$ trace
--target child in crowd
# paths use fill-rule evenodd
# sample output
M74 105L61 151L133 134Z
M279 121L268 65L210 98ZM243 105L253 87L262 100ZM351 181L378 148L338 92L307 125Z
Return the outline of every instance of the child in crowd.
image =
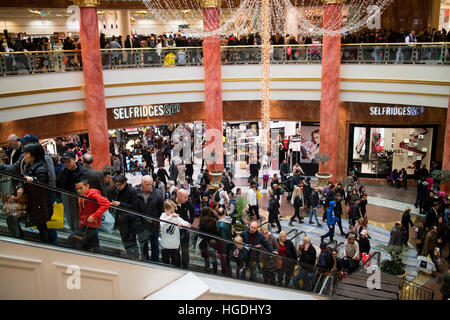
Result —
M248 249L242 245L236 245L235 249L233 251L233 259L236 263L237 265L236 272L236 276L239 280L243 278L243 271L245 268L247 264L248 256ZM234 242L240 243L244 243L242 237L238 235L234 238Z
M93 199L93 201L85 200L87 199L78 198L79 229L79 230L69 237L69 239L75 247L77 243L81 243L81 249L89 251L91 250L96 253L100 253L100 248L98 236L98 229L102 223L102 215L108 210L111 205L108 199L102 196L99 190L91 188L87 180L76 182L75 187L78 194L81 196Z
M164 203L164 211L160 218L162 221L166 221L171 223L161 223L161 236L162 258L163 263L167 264L171 264L177 267L181 267L181 258L179 250L180 244L180 226L191 228L191 224L180 217L175 212L176 208L176 204L170 200L166 200ZM178 226L172 225L174 224Z

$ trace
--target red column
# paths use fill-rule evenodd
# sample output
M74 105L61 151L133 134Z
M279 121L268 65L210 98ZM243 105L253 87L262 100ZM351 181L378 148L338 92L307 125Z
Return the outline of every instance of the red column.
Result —
M320 117L320 153L328 155L330 159L323 165L319 163L319 172L326 172L332 174L332 179L336 180L338 152L346 152L346 150L339 150L338 145L338 122L339 96L341 41L340 36L325 36L323 38L322 65L321 96ZM324 6L323 27L329 30L338 30L341 26L342 5L336 1L329 1Z
M223 121L222 89L221 76L221 52L220 45L221 43L219 35L204 37L203 48L203 53L205 93L205 121L207 133L207 137L206 148L207 152L214 151L216 155L216 161L207 161L207 167L209 172L216 171L221 171L224 169L223 158L224 153L222 129ZM203 26L204 32L210 32L220 28L220 22L219 9L216 7L207 7L203 9Z
M447 115L446 130L445 134L444 151L442 167L442 171L444 172L444 179L450 179L450 97L449 99L449 103L447 111ZM448 181L443 181L441 185L441 191L448 193L446 194L450 194L450 180L446 180Z
M87 117L90 151L94 158L93 168L100 169L110 164L110 156L107 117L105 100L103 76L99 38L97 8L93 6L83 7L83 3L80 3L80 30L81 52L83 68L86 107L87 111Z

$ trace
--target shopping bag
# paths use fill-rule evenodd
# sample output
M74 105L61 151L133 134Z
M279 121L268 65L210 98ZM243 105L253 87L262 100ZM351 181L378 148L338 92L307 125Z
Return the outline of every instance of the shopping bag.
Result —
M417 259L418 266L418 270L428 274L431 274L436 271L436 268L430 256L428 254L428 257L423 256L419 256Z
M259 200L262 196L262 195L258 189L257 191L257 199Z
M50 221L47 222L47 228L50 229L63 229L64 227L64 208L63 203L56 203L54 204L53 205L53 214Z
M114 229L115 220L114 218L109 211L108 209L102 216L102 223L98 230L109 233L112 233Z

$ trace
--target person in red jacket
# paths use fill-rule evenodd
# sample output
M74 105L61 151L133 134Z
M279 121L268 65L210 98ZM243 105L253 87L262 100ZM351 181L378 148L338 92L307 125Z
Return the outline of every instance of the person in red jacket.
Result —
M81 196L93 199L93 201L81 198L78 198L79 229L79 230L70 236L70 241L81 243L81 249L89 251L91 250L96 253L100 253L100 248L98 236L98 229L101 225L102 221L102 215L108 210L111 205L108 199L102 196L99 190L90 188L89 184L86 179L75 184L76 191Z

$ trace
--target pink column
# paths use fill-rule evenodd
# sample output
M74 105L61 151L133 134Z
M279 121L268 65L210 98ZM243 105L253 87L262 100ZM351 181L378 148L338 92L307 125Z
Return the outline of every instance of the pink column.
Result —
M450 97L449 99L449 103L447 111L447 115L446 130L445 135L444 150L442 168L443 172L447 171L444 175L445 178L449 179L450 171ZM446 194L450 194L450 180L446 180L448 181L443 181L441 185L441 191L448 193Z
M103 75L99 38L97 8L93 6L83 7L83 3L80 3L80 29L81 51L83 67L85 94L90 151L94 158L93 166L97 169L101 169L105 166L110 164L110 156L107 117L105 101Z
M221 171L224 169L223 158L224 153L222 132L223 118L222 90L221 75L221 52L220 45L221 43L219 35L204 37L203 48L204 77L205 91L205 121L207 133L207 150L212 150L216 153L217 157L215 162L207 161L207 167L209 172L216 171ZM203 9L203 26L204 32L210 32L220 27L220 22L219 9L216 7L207 7ZM213 148L209 145L214 144Z
M339 99L340 66L341 44L340 36L323 36L322 64L321 97L320 114L320 153L328 155L330 159L323 166L320 162L319 168L319 172L326 172L332 174L332 179L336 180L338 154L339 150L338 145L338 121ZM341 26L342 5L336 1L329 1L324 7L323 27L329 30L338 30ZM340 150L340 152L346 152L346 150Z

